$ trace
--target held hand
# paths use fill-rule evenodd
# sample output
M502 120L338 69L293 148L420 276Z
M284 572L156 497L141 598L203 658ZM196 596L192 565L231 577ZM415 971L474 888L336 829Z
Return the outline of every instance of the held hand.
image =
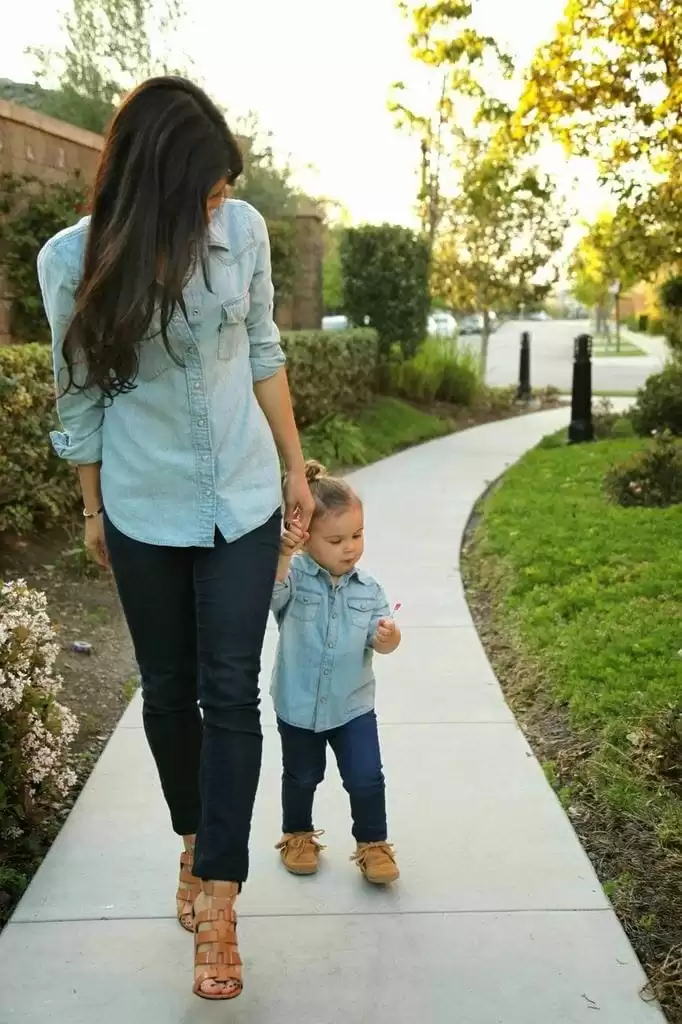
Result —
M288 473L284 482L284 495L285 507L284 522L285 526L288 530L293 524L301 530L302 534L306 534L315 508L315 503L303 470Z
M104 531L103 515L85 519L84 545L91 558L101 567L105 569L110 569L110 564Z
M290 524L289 528L285 529L281 537L280 546L280 556L289 559L302 549L308 537L295 522Z

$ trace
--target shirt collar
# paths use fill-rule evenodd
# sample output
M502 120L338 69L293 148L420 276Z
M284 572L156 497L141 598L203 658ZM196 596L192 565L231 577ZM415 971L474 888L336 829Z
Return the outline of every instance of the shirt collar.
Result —
M316 576L321 575L327 579L331 578L329 573L316 562L306 553L303 552L296 556L296 565L299 570L310 576ZM340 580L348 581L354 579L361 583L366 585L370 582L370 578L363 570L356 566L353 570L341 577Z
M208 240L209 246L221 248L229 251L229 245L225 212L223 204L210 220L208 228ZM80 219L79 224L85 224L91 222L90 214Z
M229 247L227 227L227 202L223 202L210 219L208 230L208 240L209 246L221 248L229 251Z

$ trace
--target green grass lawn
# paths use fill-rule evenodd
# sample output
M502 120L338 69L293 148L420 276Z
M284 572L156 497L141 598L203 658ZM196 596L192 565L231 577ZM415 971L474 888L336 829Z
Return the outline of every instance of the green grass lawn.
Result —
M565 803L586 826L581 835L633 940L663 996L671 1021L682 1021L682 960L668 969L673 987L666 989L657 974L671 946L682 943L682 505L665 509L626 509L609 503L603 491L603 476L614 462L624 460L644 442L631 438L585 445L537 448L508 471L498 489L488 497L465 562L474 608L482 598L487 607L493 662L500 645L513 652L507 693L522 721L527 712L537 723L539 756L557 757L547 768ZM557 720L565 724L566 735L557 743Z
M446 417L423 411L401 400L389 397L377 397L371 404L355 413L331 418L302 431L302 443L306 457L318 459L330 469L346 469L371 463L408 447L443 436L455 430L455 424Z
M453 425L440 416L425 412L397 399L388 397L380 397L371 405L359 413L354 419L362 435L369 462L375 461L401 449L443 436L453 430Z
M605 337L601 336L594 339L592 354L596 358L609 357L640 357L648 355L645 351L629 339L622 337L619 348L614 337L608 345Z

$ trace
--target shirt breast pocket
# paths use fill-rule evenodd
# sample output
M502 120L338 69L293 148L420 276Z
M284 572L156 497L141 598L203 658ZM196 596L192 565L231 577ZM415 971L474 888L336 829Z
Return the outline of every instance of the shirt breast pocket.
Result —
M250 306L249 294L247 293L238 299L229 301L222 304L221 321L219 333L218 358L224 361L232 360L239 353L240 347L248 346L248 337L246 325L246 319Z
M348 597L347 602L351 621L354 625L367 631L369 627L372 610L372 603L369 599L365 599L356 597Z
M301 621L314 621L320 611L322 599L321 595L308 592L297 592L290 607L290 612L293 617Z

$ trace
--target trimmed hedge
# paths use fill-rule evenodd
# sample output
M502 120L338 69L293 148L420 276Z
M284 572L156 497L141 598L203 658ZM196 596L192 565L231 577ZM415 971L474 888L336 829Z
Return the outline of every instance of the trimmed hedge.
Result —
M370 400L375 389L378 358L378 342L376 332L370 329L353 329L339 332L305 331L284 333L282 339L288 362L288 372L298 425L303 427L323 419L329 415L364 404Z
M47 434L56 424L55 402L51 350L47 345L33 343L0 347L0 532L26 532L37 527L67 521L77 508L77 491L72 468L53 453ZM282 334L298 423L303 427L323 419L330 414L362 405L372 398L376 376L377 338L372 330L353 330L345 332L292 332Z

